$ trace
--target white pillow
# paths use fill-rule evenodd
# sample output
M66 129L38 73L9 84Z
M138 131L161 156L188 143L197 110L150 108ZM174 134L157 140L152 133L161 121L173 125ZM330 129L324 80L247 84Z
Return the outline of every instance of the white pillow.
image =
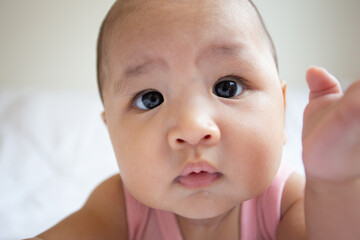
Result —
M88 195L95 186L107 177L117 172L116 162L105 126L101 119L102 106L97 95L82 92L14 90L1 90L0 95L0 191L2 193L0 199L0 239L9 239L30 237L50 227L67 215L82 206Z

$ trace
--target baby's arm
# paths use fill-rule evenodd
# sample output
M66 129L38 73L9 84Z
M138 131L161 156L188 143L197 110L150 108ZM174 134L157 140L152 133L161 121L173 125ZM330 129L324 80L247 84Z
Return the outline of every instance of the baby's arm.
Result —
M75 240L84 239L88 240L95 239L127 239L127 227L126 222L124 197L120 175L115 175L102 183L95 189L83 207L78 211L69 216L53 227L45 232L39 235L35 239L51 240L60 239Z
M307 179L305 190L305 216L307 232L310 239L360 239L360 164L360 81L354 82L343 95L340 86L336 79L324 70L317 68L310 68L307 74L307 79L310 90L310 96L309 103L304 113L303 146L303 157Z

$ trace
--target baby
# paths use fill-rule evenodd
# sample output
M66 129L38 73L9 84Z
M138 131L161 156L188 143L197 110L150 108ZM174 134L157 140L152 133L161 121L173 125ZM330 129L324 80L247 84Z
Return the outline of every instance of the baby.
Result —
M121 174L111 177L96 188L82 208L49 230L39 235L37 239L162 239L180 240L223 239L360 239L360 134L360 81L354 82L344 95L337 80L323 69L313 67L308 70L306 78L310 89L309 103L304 114L303 143L303 157L306 173L306 184L302 177L292 172L281 164L282 147L286 141L284 122L286 83L279 79L276 55L271 39L253 3L248 0L184 0L180 1L152 0L119 0L112 7L101 28L98 46L98 82L104 106L103 119L108 129Z

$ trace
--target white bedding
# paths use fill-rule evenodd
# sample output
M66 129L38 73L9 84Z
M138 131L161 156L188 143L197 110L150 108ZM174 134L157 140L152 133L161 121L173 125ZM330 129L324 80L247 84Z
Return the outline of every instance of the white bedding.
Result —
M93 188L105 178L117 172L116 162L106 130L100 116L102 106L97 95L89 93L79 92L32 90L8 90L0 90L0 239L18 239L32 236L53 225L61 219L81 206ZM288 93L287 123L288 141L284 149L284 160L294 167L298 171L303 173L301 161L301 135L302 113L307 100L306 90L290 89Z

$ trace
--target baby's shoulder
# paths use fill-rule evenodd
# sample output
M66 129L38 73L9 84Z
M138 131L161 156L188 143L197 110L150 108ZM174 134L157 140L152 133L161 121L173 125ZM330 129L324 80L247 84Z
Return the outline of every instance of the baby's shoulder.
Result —
M105 228L110 235L116 235L118 239L127 239L127 225L125 205L125 199L122 181L120 175L116 174L117 175L112 176L104 181L96 187L89 197L82 209L84 211L86 211L94 215L104 224Z
M305 179L303 176L293 172L287 180L284 187L282 195L281 204L281 220L277 232L277 239L306 239L305 223L304 212L304 193Z
M286 181L285 184L282 194L281 203L281 215L283 216L295 203L303 201L304 197L305 180L304 176L301 175L295 172L293 172Z
M120 176L121 175L117 174L107 179L97 186L91 194L83 207L84 210L87 210L95 214L105 222L109 224L114 224L120 227L119 225L126 227L126 220L125 199L122 181Z
M125 206L124 192L121 178L119 174L117 174L112 176L105 180L96 187L91 194L88 199L84 206L91 208L100 206L105 207L109 207L114 210Z
M126 239L128 238L124 194L121 178L118 174L107 179L95 188L82 208L69 216L50 229L39 235L37 237L41 239L66 239L70 240L83 239Z

